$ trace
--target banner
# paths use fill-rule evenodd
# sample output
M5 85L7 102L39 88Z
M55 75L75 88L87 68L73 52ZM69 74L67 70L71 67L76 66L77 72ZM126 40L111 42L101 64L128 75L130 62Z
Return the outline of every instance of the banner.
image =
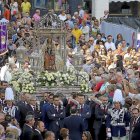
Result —
M138 33L137 36L137 49L139 49L140 47L140 33Z
M0 24L0 55L4 55L7 51L7 25L3 24Z

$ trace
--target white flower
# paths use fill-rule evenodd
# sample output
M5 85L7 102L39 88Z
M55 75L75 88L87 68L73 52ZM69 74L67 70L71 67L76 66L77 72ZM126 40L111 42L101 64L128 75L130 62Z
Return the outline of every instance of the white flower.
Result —
M82 87L81 90L84 90L84 87Z
M87 94L88 90L88 89L86 89L85 91Z
M63 82L59 82L63 85L65 83Z
M48 81L51 81L51 78L48 78Z
M52 82L51 86L55 86L54 82L53 84Z

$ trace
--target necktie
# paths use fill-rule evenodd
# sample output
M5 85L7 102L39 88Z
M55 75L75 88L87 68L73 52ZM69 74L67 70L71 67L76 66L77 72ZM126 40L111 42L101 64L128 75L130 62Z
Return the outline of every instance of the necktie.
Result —
M55 107L56 109L58 113L58 106Z
M133 128L136 124L136 122L137 118L135 118L133 122Z
M35 108L33 105L33 108L32 106L34 112Z

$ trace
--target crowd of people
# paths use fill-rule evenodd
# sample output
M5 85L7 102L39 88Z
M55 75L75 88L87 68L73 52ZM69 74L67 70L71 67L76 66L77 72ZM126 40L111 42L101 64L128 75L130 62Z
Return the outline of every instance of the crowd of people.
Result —
M106 36L105 34L100 32L100 24L104 19L108 17L108 11L105 11L105 15L99 20L89 15L87 11L83 10L82 6L78 5L78 11L71 15L62 10L58 17L64 22L67 33L66 39L67 43L67 67L73 66L73 56L77 51L79 47L84 59L82 68L89 76L89 85L93 94L92 96L86 96L81 93L72 93L71 97L67 97L60 92L56 94L47 92L43 93L43 98L40 102L35 96L28 93L20 93L18 101L9 83L12 78L11 72L15 71L22 67L23 71L30 71L30 65L27 59L21 67L16 56L16 49L19 47L21 40L28 40L28 37L32 36L32 32L35 24L41 22L41 17L40 10L38 8L32 16L30 13L31 7L31 3L25 0L20 4L21 12L19 9L19 5L15 0L11 0L9 3L2 0L0 0L1 17L9 21L10 26L15 30L8 33L8 51L9 52L0 57L1 72L0 75L1 82L0 89L0 139L5 140L59 140L93 140L107 140L105 139L114 140L139 140L140 134L140 64L140 48L136 48L136 46L132 46L125 41L125 37L120 33L114 38L110 35ZM56 15L52 9L50 12Z

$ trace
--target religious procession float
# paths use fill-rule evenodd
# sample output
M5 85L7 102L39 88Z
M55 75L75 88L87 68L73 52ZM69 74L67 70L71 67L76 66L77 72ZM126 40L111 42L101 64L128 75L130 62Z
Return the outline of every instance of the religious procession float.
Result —
M72 56L72 65L68 66L67 62L68 58L68 53L66 43L66 39L67 33L65 29L65 23L59 20L57 16L50 13L46 14L48 15L43 16L41 22L37 23L32 31L32 36L30 35L25 36L24 40L20 39L18 40L19 44L18 48L16 50L16 55L17 59L20 64L20 68L12 73L12 78L10 82L14 89L16 93L24 93L39 94L45 92L52 92L54 93L58 91L68 94L74 92L90 93L89 82L89 75L81 70L83 63L83 56L80 52L80 48L77 44L77 50ZM30 65L30 69L26 71L23 67L25 60L29 60L28 61Z

